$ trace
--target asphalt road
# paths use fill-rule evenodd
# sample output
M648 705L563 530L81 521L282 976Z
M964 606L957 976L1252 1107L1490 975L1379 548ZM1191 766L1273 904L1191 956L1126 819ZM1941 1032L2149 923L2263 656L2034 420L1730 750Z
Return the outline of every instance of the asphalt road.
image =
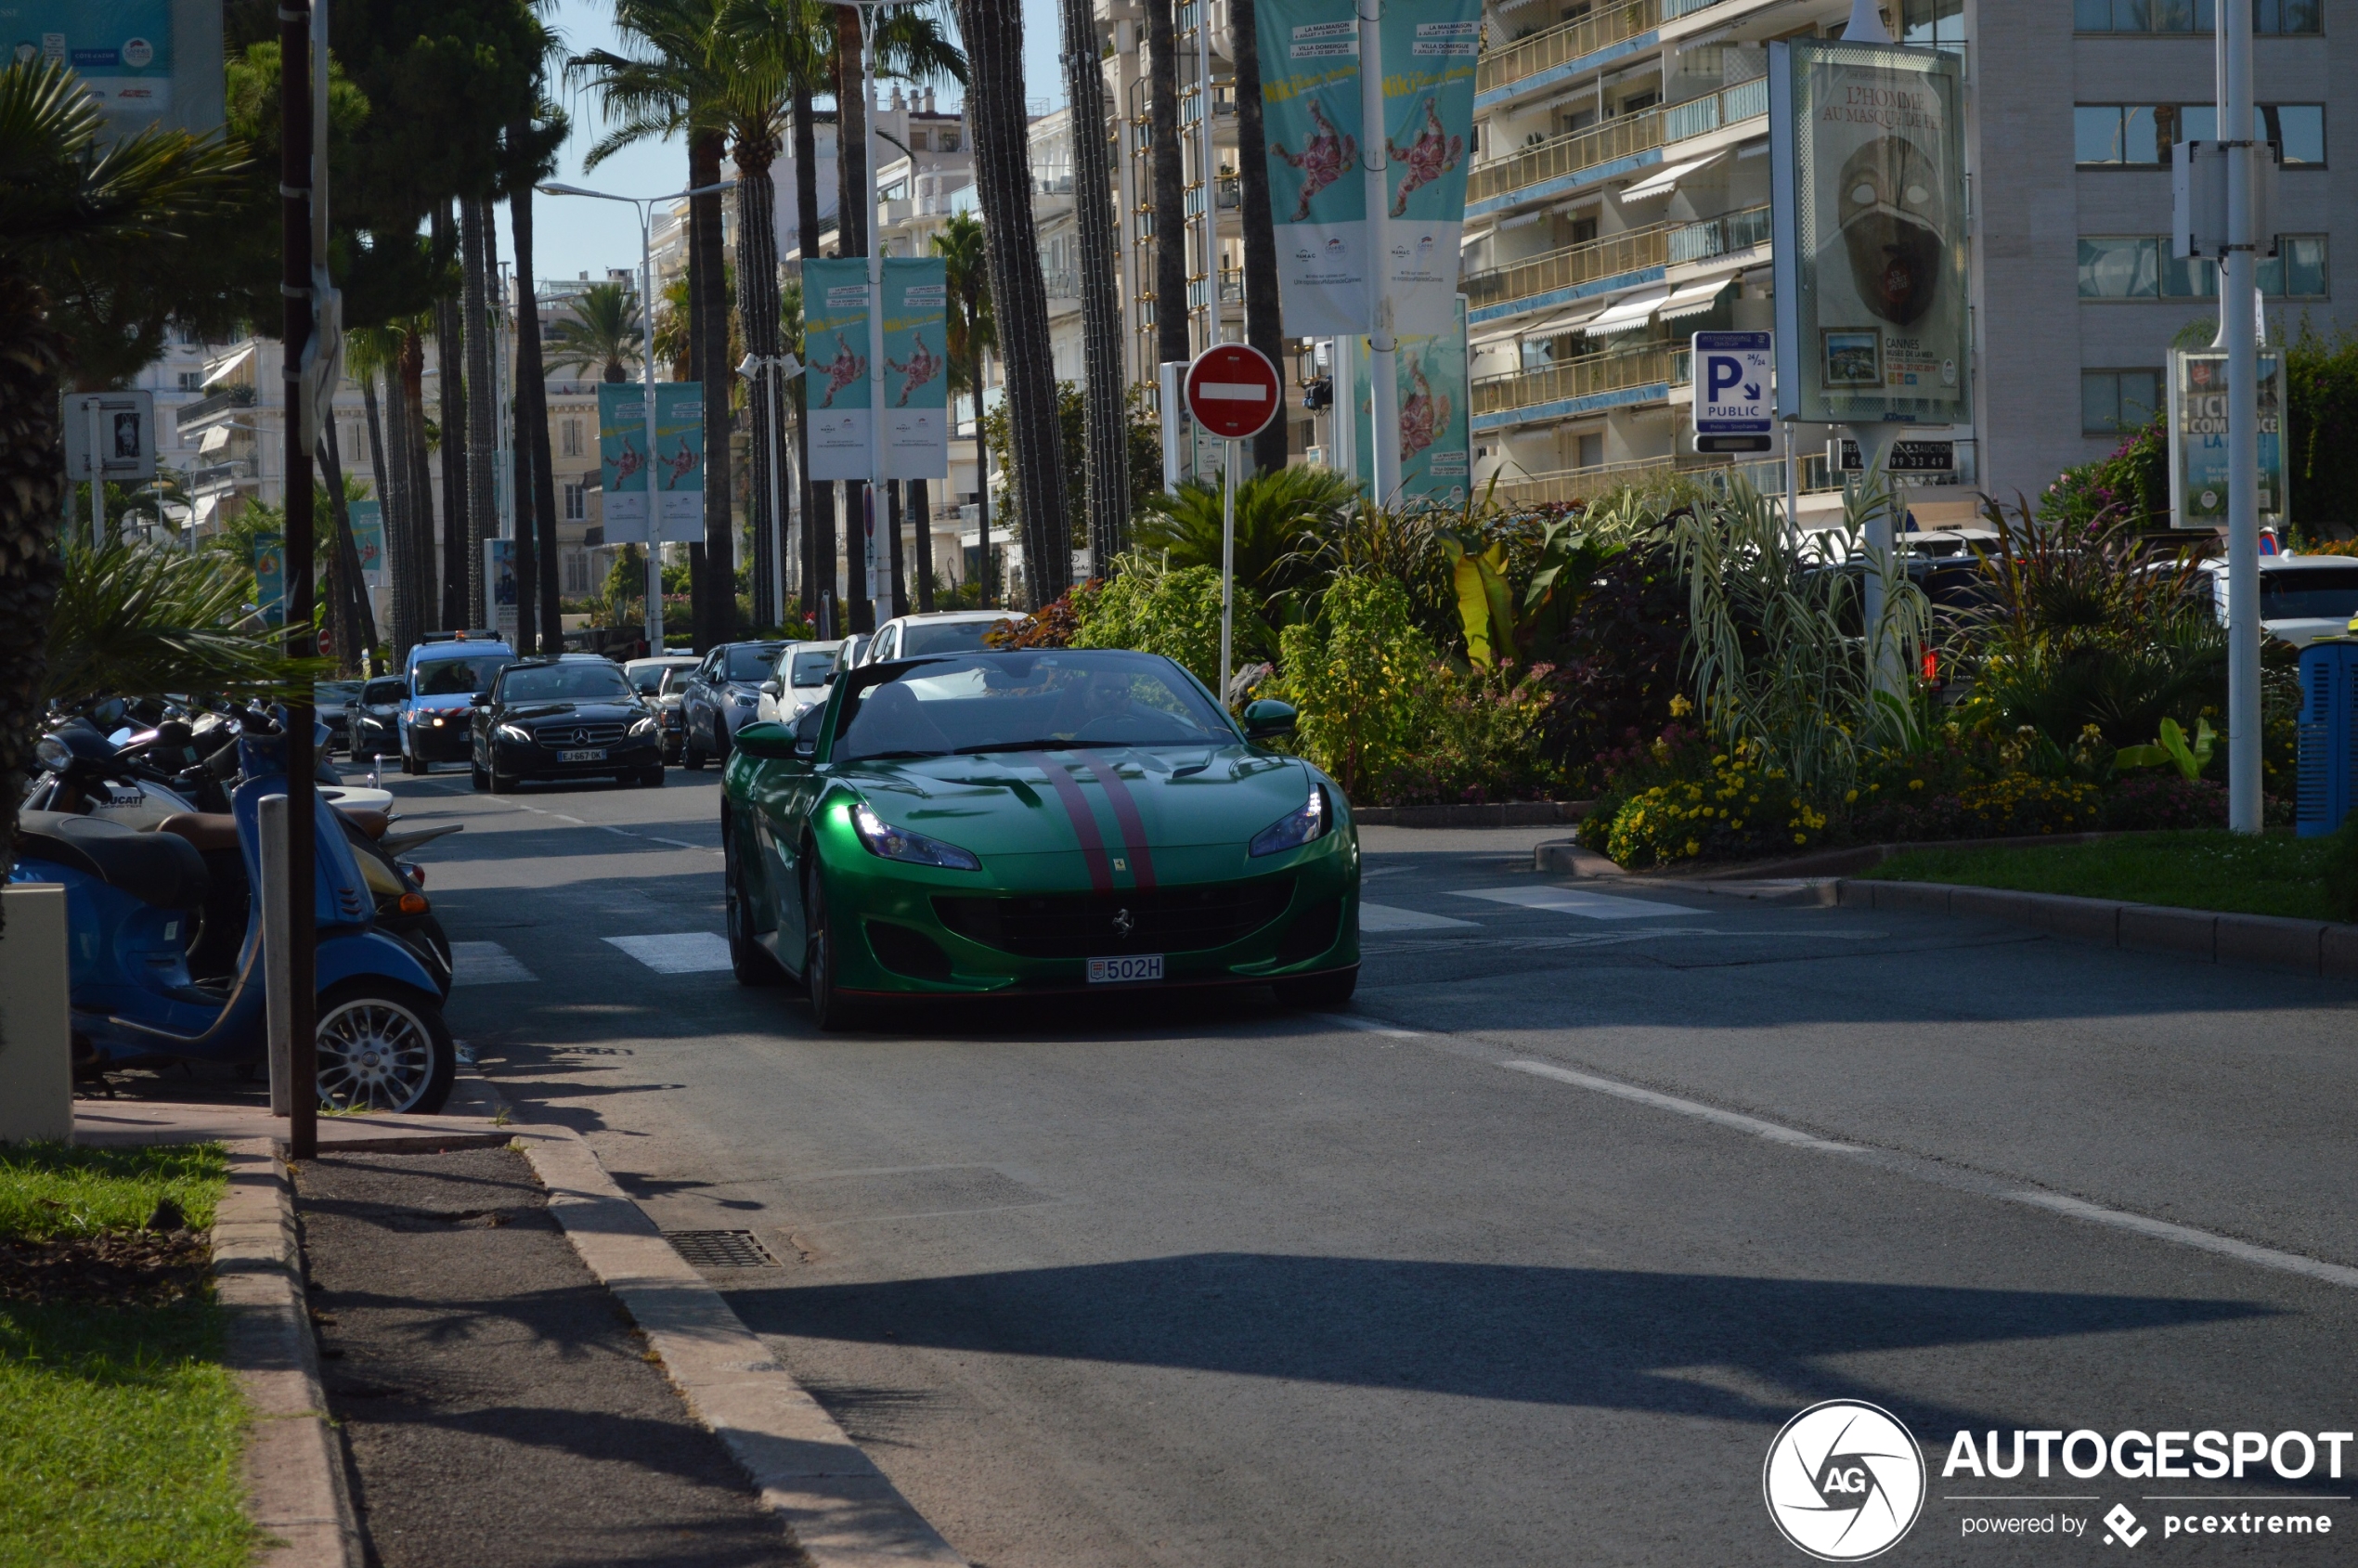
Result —
M1184 1001L1144 993L1055 1009L963 1005L860 1036L819 1036L793 991L739 990L725 970L714 775L673 772L665 791L544 788L504 798L470 795L463 773L389 780L408 819L468 824L418 856L461 957L451 1020L525 1118L570 1121L668 1231L750 1231L775 1265L711 1270L744 1315L957 1548L983 1565L1799 1563L1763 1505L1763 1459L1784 1421L1821 1399L1871 1400L1908 1424L1931 1465L1922 1514L1887 1562L2041 1562L2111 1550L2104 1514L2125 1504L2139 1553L2267 1562L2346 1557L2358 1528L2350 1473L2203 1481L1941 1474L1958 1430L2345 1432L2358 1427L2358 1178L2350 1157L2358 988L2073 945L1990 923L1758 904L1652 888L1597 896L1529 871L1530 834L1367 832L1367 964L1349 1017L1289 1014L1258 997ZM2165 1515L2243 1510L2326 1517L2330 1537L2165 1536ZM1967 1533L2015 1517L2054 1534Z

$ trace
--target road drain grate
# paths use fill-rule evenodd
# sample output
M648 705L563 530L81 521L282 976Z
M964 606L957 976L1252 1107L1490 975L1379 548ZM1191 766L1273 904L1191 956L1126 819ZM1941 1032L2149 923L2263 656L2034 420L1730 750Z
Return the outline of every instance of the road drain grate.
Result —
M744 1230L698 1230L663 1233L683 1260L696 1268L733 1268L779 1267L778 1261L764 1248L752 1232Z

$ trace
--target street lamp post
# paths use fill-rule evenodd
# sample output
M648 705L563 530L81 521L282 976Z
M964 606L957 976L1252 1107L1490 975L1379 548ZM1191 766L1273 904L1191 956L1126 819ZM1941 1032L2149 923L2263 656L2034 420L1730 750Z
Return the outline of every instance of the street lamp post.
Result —
M733 180L650 198L628 197L563 184L542 184L537 188L544 194L609 200L634 206L641 229L642 265L641 270L643 426L646 447L646 600L644 633L650 657L664 652L660 533L654 468L657 442L653 326L654 296L652 281L651 212L654 204L720 192L735 185Z
M790 353L764 356L748 353L737 366L737 373L749 381L765 374L771 378L768 403L769 484L769 513L773 532L769 553L771 602L783 626L785 613L784 557L789 531L781 506L782 433L784 386L803 369L799 360Z

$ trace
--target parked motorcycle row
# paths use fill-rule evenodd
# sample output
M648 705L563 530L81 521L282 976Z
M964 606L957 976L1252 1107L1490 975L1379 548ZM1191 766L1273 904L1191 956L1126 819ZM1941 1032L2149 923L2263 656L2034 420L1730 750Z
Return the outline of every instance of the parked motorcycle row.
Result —
M175 700L107 703L55 720L37 746L41 770L23 796L14 882L60 883L67 888L73 1041L77 1073L88 1079L133 1066L206 1061L251 1070L266 1057L266 1012L262 942L260 805L287 792L283 713ZM432 1113L446 1100L455 1077L456 1049L442 1013L452 980L450 946L424 892L424 871L400 855L458 826L400 831L389 793L343 784L321 748L316 797L317 1034L319 1103L331 1108Z

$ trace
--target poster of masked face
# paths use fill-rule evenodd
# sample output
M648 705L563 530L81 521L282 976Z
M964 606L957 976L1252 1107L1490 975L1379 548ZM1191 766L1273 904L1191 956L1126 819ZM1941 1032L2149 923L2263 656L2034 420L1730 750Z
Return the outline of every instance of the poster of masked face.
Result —
M1962 80L1959 61L1931 50L1798 39L1772 45L1769 79L1775 238L1779 412L1804 421L1843 423L1891 420L1940 423L1969 421L1970 320L1962 135Z

